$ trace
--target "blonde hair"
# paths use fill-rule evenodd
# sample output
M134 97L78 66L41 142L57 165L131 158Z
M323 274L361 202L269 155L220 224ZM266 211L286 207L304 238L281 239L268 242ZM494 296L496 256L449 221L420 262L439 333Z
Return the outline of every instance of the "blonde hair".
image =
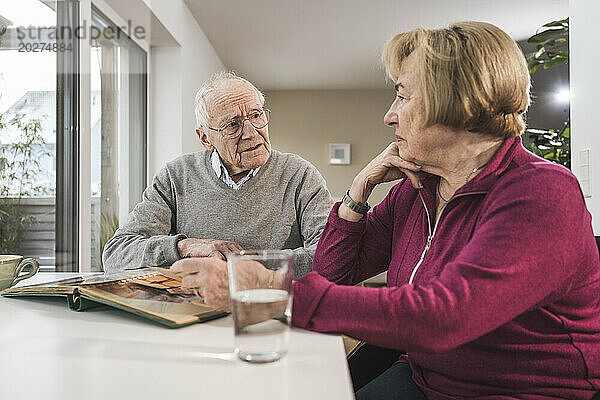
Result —
M427 30L420 28L396 35L386 44L382 57L388 76L396 82L400 74L402 64L413 52L417 57L419 88L424 99L425 113L425 127L439 124L454 128L505 138L521 135L525 129L524 115L530 103L530 78L526 61L519 47L504 31L489 23L468 21L453 24L444 29Z

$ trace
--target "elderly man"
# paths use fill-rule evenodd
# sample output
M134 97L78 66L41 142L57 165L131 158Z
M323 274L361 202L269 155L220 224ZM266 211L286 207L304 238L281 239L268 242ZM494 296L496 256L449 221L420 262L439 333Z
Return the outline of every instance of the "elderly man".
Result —
M225 253L257 248L290 249L296 256L296 278L312 271L312 261L317 244L333 202L323 178L314 166L297 155L279 152L271 148L268 127L270 111L264 107L264 95L248 81L231 73L218 73L206 82L198 92L195 101L198 137L207 150L182 156L168 163L154 178L152 185L145 190L142 202L136 205L126 222L106 244L103 255L104 268L107 272L146 266L167 266L182 258L191 257L213 257L224 258Z

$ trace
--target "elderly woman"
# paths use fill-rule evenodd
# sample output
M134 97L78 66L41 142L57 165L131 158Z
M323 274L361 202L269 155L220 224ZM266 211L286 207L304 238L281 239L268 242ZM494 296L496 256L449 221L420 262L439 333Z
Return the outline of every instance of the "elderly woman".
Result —
M357 399L555 398L588 399L600 388L600 262L591 227L591 220L576 178L567 169L538 158L525 150L520 139L525 127L523 116L529 104L530 79L524 57L514 41L504 32L488 23L462 22L440 30L418 29L394 36L385 48L383 58L388 74L395 81L396 97L383 121L394 130L396 140L356 176L342 202L334 206L316 252L313 272L294 283L293 324L314 331L343 333L370 343L406 352L397 363L358 392ZM225 267L222 261L213 261L209 275L205 266L189 263L174 266L176 270L188 273L187 284L204 286ZM368 213L367 199L376 184L406 177L392 188L383 202ZM377 289L350 286L387 269L387 287Z

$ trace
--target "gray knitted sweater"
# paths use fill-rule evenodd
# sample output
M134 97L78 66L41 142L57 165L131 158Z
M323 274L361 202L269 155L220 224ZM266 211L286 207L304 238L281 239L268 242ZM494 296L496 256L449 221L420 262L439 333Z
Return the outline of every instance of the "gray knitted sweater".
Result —
M295 277L299 277L311 271L314 252L332 206L333 201L323 178L314 166L299 156L273 150L271 156L258 173L238 190L231 189L217 177L211 167L209 151L203 151L182 156L167 164L155 177L152 184L144 192L142 202L136 205L125 223L105 245L103 256L104 269L108 272L136 268L147 265L160 266L170 265L180 258L176 243L183 238L208 238L234 241L246 249L292 249L296 256Z

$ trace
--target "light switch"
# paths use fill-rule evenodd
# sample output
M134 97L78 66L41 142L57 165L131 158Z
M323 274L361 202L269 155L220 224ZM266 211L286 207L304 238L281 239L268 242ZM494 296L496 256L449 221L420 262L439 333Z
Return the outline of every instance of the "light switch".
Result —
M589 165L590 163L590 159L589 155L590 153L590 149L585 149L580 151L580 165Z
M590 179L589 175L590 177L589 165L585 165L587 166L580 166L579 175L579 180L582 181L589 181Z
M588 181L582 182L584 181L580 182L581 188L584 195L584 197L588 198L591 197L591 191L590 182Z
M579 156L579 170L578 176L580 183L581 188L583 193L586 198L592 197L591 170L591 162L590 149L585 149L580 151Z

